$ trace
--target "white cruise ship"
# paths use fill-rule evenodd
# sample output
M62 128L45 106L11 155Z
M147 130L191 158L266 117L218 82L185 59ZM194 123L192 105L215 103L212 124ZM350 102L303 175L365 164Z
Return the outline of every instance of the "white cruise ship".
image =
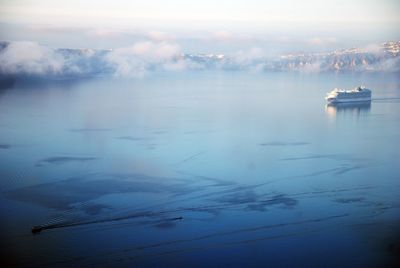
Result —
M326 99L328 103L335 103L352 102L356 102L371 101L371 90L361 86L360 86L350 90L344 90L335 88L334 90L328 93L325 99Z

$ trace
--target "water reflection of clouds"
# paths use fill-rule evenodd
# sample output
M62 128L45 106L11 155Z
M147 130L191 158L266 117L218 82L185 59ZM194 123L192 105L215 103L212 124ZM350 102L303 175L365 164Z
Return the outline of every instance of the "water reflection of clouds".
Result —
M89 157L71 156L57 156L53 157L50 157L39 160L35 165L35 166L39 167L44 165L45 164L63 164L73 162L83 162L92 161L98 159L97 157Z

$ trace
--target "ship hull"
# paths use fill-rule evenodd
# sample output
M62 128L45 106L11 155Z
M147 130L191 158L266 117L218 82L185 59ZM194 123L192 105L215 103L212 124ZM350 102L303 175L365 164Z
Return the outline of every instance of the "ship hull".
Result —
M329 104L330 103L341 103L358 102L366 102L371 101L371 98L369 97L365 97L363 98L349 98L343 99L339 98L335 98L331 100L327 100Z

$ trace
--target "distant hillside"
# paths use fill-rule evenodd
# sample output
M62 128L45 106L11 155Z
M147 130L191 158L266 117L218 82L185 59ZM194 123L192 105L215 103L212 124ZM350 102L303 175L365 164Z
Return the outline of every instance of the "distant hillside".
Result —
M400 70L400 41L395 42L388 42L372 48L360 49L362 48L354 48L322 53L298 53L283 55L276 58L260 58L250 59L246 61L239 61L234 57L223 55L211 55L188 54L184 55L185 58L204 65L208 67L214 67L226 69L244 69L257 66L260 69L267 71L314 71L318 72L327 71L391 71L395 72Z
M295 53L283 55L274 58L237 56L232 56L220 54L191 54L171 53L163 56L155 45L155 51L144 55L138 53L134 48L125 48L109 50L51 48L31 42L0 42L0 76L60 77L73 78L111 75L124 76L140 76L149 72L157 70L177 71L206 69L219 70L247 70L270 71L323 72L363 72L367 71L374 72L400 72L400 41L384 43L376 46L365 48L353 48L321 53Z

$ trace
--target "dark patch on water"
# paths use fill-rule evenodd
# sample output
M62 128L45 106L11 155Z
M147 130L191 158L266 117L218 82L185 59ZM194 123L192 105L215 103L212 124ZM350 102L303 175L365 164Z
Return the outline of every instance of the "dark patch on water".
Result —
M353 198L339 198L334 200L335 202L347 204L348 203L353 203L360 202L365 200L365 198L361 197L355 197Z
M92 161L98 159L97 157L77 157L61 156L57 156L55 157L51 157L40 160L36 163L36 166L41 166L44 164L63 164L73 162L83 162Z
M275 195L268 199L263 199L252 190L238 191L240 192L224 195L215 200L219 202L237 205L246 205L246 208L250 210L265 211L268 206L280 205L284 208L291 208L297 205L298 201L295 199L287 196L283 194Z
M298 203L299 202L295 199L288 197L285 195L281 194L274 197L272 199L261 201L262 204L269 205L283 204L284 205L287 207L292 207L297 205Z
M247 207L250 209L261 211L265 211L267 206L279 205L283 205L284 208L291 208L295 207L298 203L299 202L295 199L286 196L286 195L280 194L282 195L277 195L271 198L272 199L262 200L260 201L256 204L251 204Z
M271 142L261 143L258 145L262 146L299 146L308 145L311 143L305 142L287 142L273 141L275 142Z
M128 136L119 136L121 137L116 137L116 139L126 140L133 141L139 141L150 140L151 138L140 137Z
M0 144L0 149L10 149L12 146L8 144Z

